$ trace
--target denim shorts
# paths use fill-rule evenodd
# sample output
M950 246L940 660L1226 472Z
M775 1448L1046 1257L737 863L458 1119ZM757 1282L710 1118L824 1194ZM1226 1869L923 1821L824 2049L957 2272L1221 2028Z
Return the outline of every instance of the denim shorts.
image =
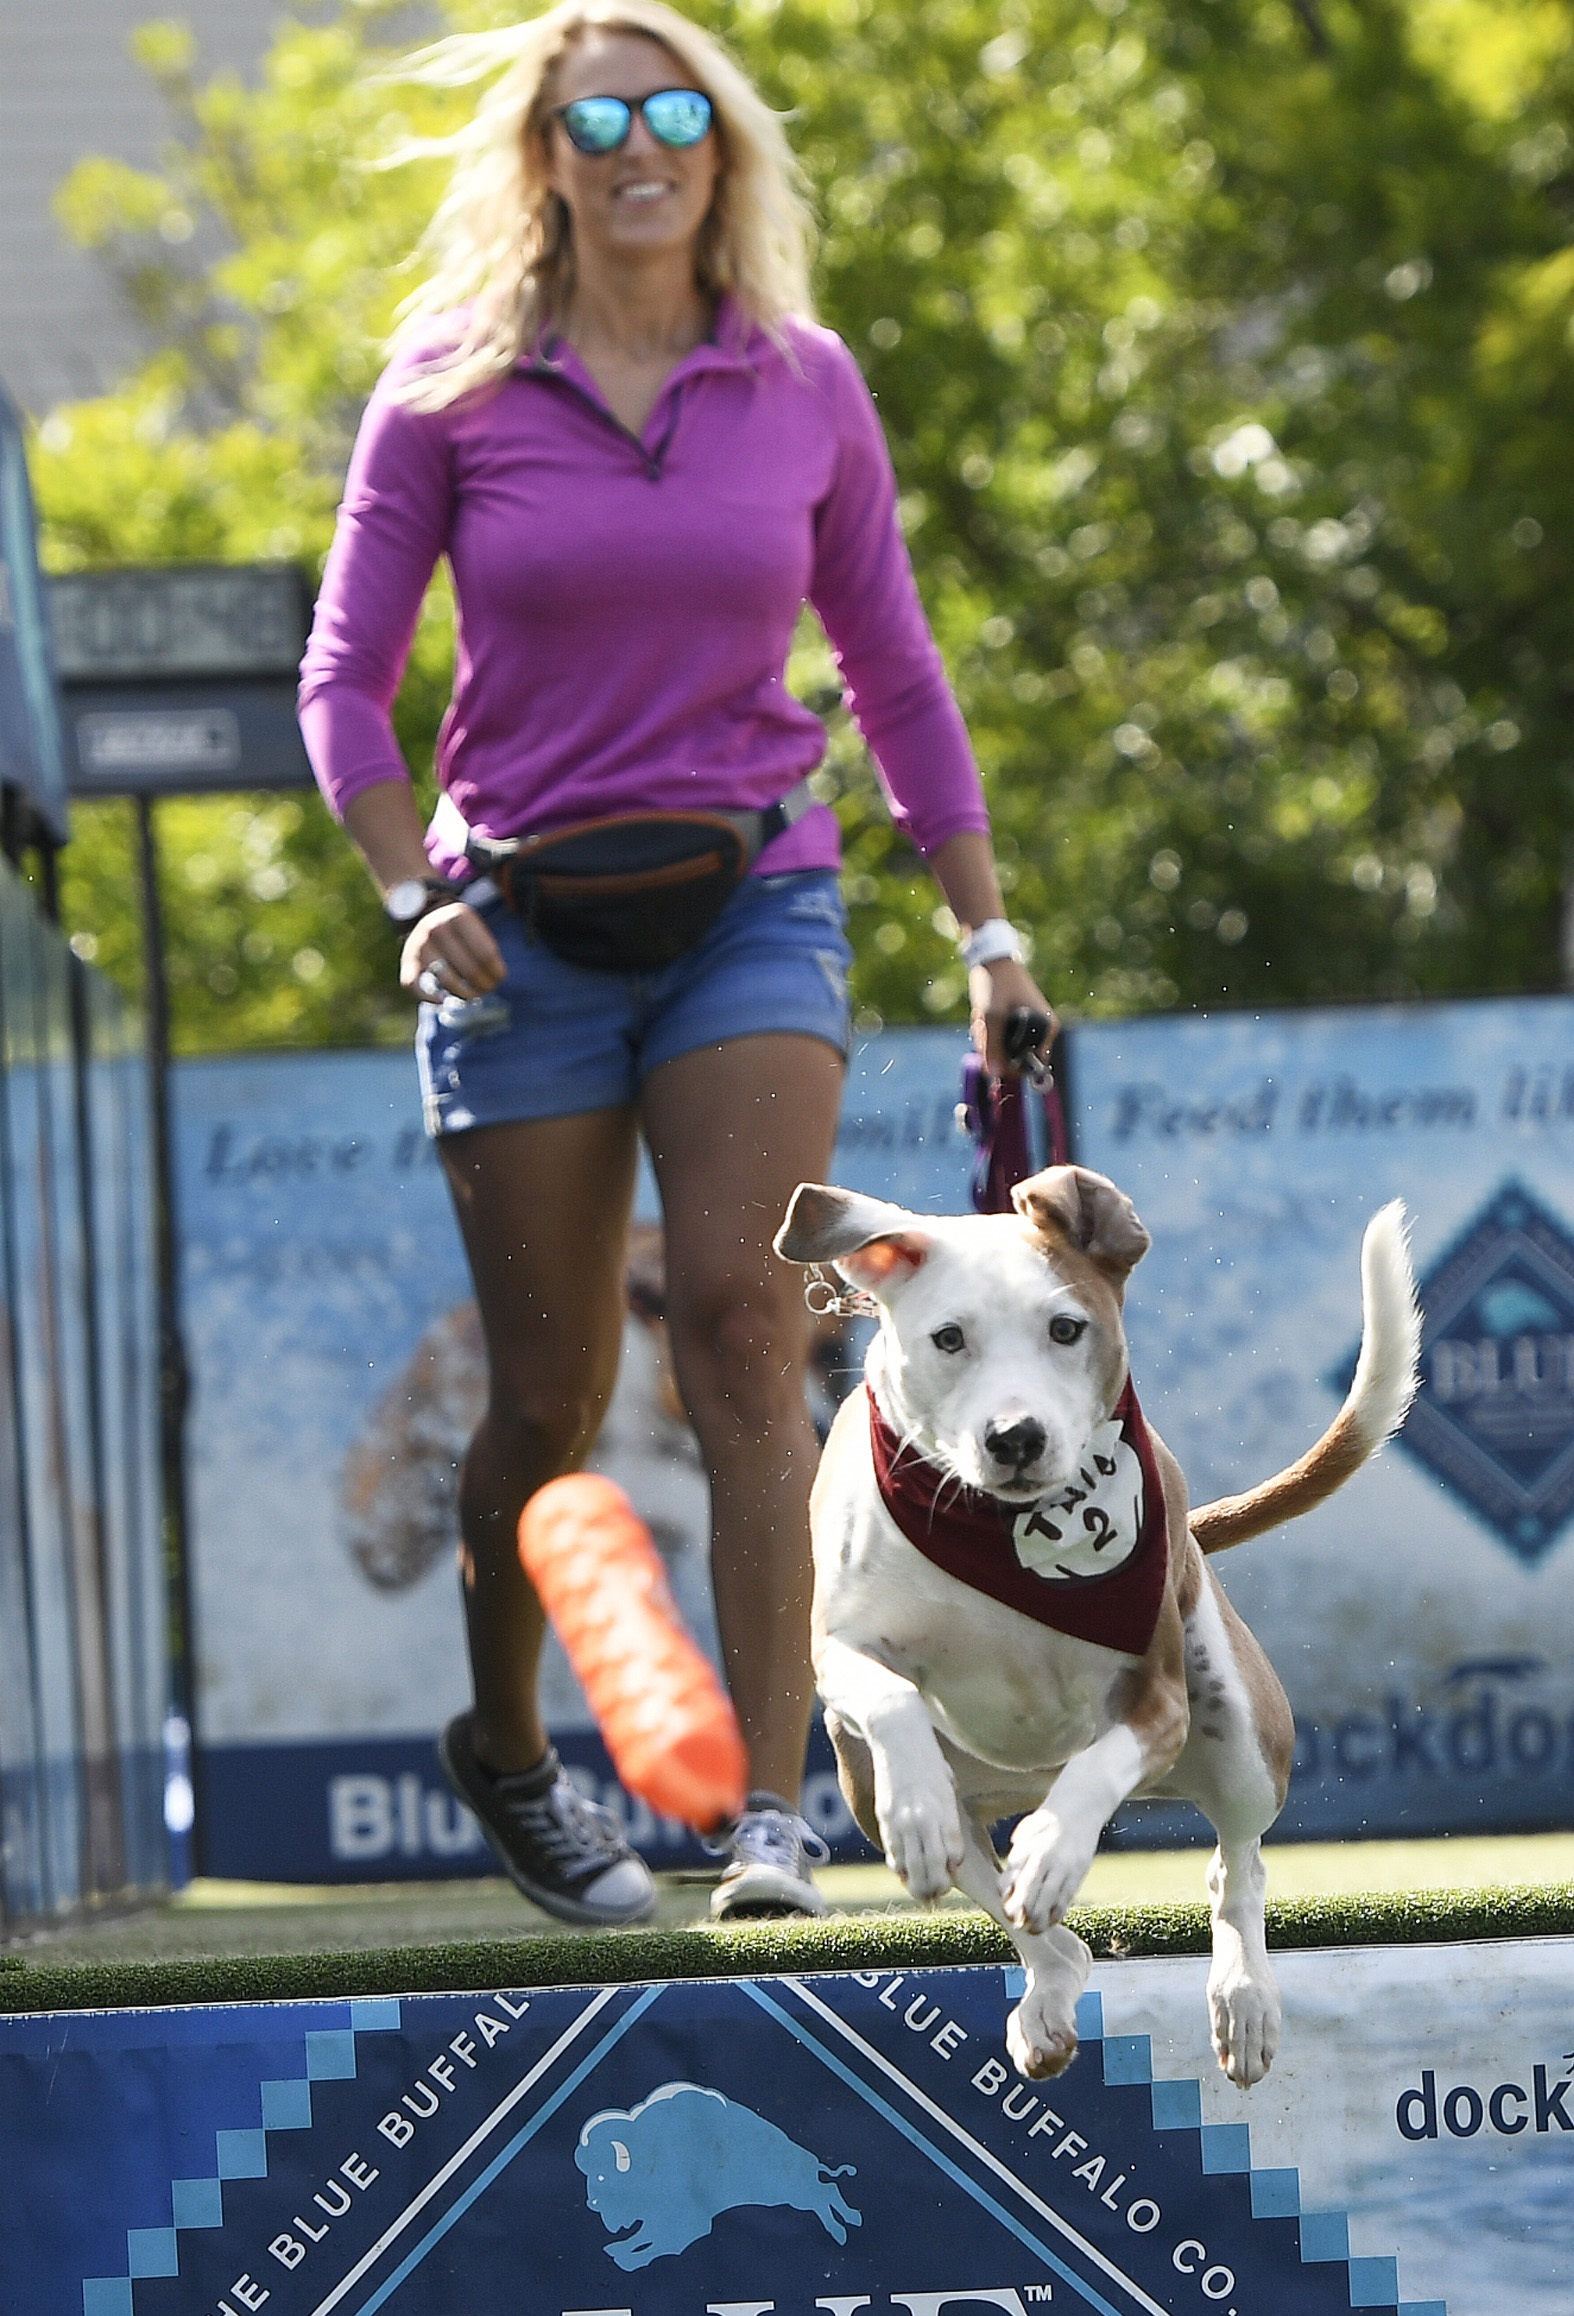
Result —
M481 1000L422 1006L415 1044L427 1132L434 1137L480 1127L632 1105L650 1072L680 1055L740 1037L782 1031L816 1037L846 1054L850 1036L845 915L835 872L816 870L745 878L705 937L670 966L629 975L585 969L561 960L499 900L482 912L505 960L506 978Z

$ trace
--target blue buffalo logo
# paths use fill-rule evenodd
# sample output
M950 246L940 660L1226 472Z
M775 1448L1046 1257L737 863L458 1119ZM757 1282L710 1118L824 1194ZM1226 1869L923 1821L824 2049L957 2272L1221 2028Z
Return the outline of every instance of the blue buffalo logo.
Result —
M1541 1558L1574 1514L1574 1241L1564 1224L1518 1183L1509 1180L1418 1284L1424 1313L1421 1386L1399 1444L1468 1505L1507 1547L1529 1564Z
M742 2206L784 2206L814 2215L837 2244L846 2243L849 2227L863 2224L833 2181L856 2173L853 2165L829 2168L770 2121L714 2090L681 2081L664 2084L631 2111L606 2110L590 2118L581 2132L574 2159L586 2180L587 2205L620 2240L605 2247L609 2257L627 2271L680 2252L710 2233L716 2216Z

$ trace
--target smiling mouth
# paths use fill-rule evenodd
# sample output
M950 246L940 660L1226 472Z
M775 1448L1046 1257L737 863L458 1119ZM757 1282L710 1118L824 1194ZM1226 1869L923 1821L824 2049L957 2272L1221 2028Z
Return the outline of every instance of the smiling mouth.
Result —
M982 1476L975 1484L981 1492L1018 1506L1037 1502L1045 1492L1045 1485L1041 1478L1015 1478Z
M638 180L614 188L614 199L641 203L649 203L666 196L675 189L667 181Z

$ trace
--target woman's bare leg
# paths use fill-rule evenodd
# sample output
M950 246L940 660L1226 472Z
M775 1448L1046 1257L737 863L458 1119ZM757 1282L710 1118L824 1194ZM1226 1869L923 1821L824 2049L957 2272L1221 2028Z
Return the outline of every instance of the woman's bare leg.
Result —
M747 1036L683 1055L653 1072L643 1092L644 1124L665 1211L668 1317L678 1384L701 1444L711 1481L713 1590L729 1683L751 1757L753 1783L797 1802L813 1695L809 1658L808 1495L819 1453L803 1395L808 1326L801 1272L773 1255L770 1245L798 1181L825 1179L845 1074L839 1054L821 1040L795 1033Z
M624 1315L623 1271L637 1150L633 1110L612 1109L560 1118L472 1129L439 1142L469 1259L487 1348L490 1403L465 1458L460 1487L461 1572L476 1703L475 1749L487 1768L505 1773L539 1762L548 1742L536 1703L536 1673L544 1627L541 1608L517 1558L517 1522L527 1498L546 1481L576 1467L593 1442L616 1380Z

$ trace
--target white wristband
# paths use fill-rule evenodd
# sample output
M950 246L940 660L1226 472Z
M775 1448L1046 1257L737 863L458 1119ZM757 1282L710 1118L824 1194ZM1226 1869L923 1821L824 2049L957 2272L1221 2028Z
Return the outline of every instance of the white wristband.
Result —
M969 970L1004 960L1022 961L1024 952L1021 940L1014 927L1005 918L992 918L973 929L968 938L959 945L962 958Z

